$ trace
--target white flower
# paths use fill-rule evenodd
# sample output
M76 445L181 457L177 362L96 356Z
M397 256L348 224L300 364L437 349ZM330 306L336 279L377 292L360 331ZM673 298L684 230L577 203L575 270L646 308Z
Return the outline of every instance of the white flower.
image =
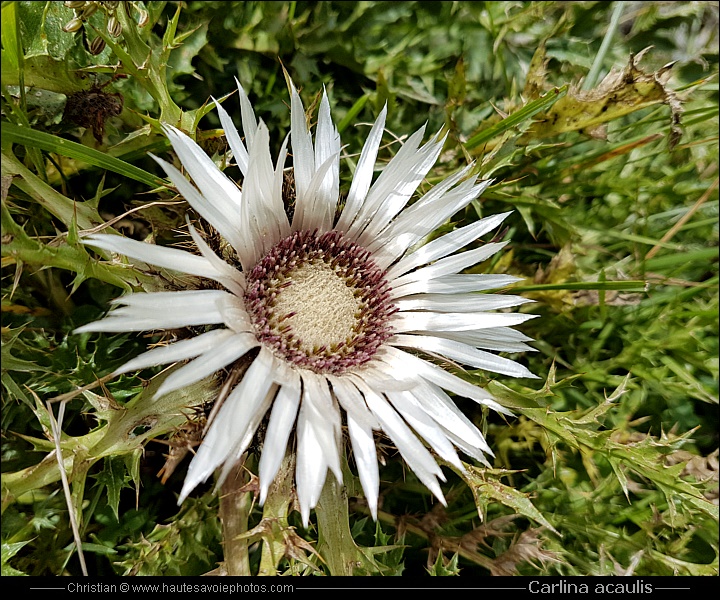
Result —
M220 483L250 445L260 422L269 415L259 467L260 503L264 501L284 455L294 426L296 433L296 488L304 524L317 503L329 469L341 481L340 453L344 421L371 514L377 515L379 476L373 431L384 431L420 480L444 503L439 481L445 477L426 445L458 469L464 469L454 447L487 464L484 454L492 454L478 428L458 410L446 390L502 412L508 412L486 392L416 354L437 357L510 376L535 377L523 366L490 353L531 350L524 335L510 328L534 315L489 312L529 302L519 296L478 293L518 281L512 276L460 273L497 253L506 243L487 243L463 252L457 252L497 227L509 213L484 218L419 246L424 238L478 196L489 184L466 178L470 165L448 178L407 206L411 198L438 157L445 140L437 135L422 146L424 127L411 136L373 182L373 177L387 111L383 110L371 130L360 155L348 195L338 217L340 141L325 93L320 104L314 144L298 92L291 85L291 141L295 197L292 223L284 210L283 191L287 138L273 166L267 125L256 117L243 88L239 85L244 143L224 108L216 103L223 129L243 177L242 190L220 170L197 144L173 126L164 129L195 187L167 161L154 157L189 204L217 230L234 249L241 270L219 258L188 221L199 255L110 235L89 235L84 243L155 265L217 282L222 288L126 295L114 301L121 305L105 318L79 328L76 332L122 332L208 326L202 334L145 352L115 371L119 373L192 359L165 379L156 396L176 390L214 374L253 350L252 363L221 406L190 465L180 501L221 466Z

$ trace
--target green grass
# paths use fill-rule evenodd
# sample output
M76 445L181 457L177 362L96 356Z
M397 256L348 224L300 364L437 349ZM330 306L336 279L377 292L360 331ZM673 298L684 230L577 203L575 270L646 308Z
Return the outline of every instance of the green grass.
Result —
M506 250L487 269L523 277L516 290L538 301L522 309L541 316L522 326L538 352L516 357L542 378L535 383L470 371L464 377L487 388L516 415L506 420L458 398L459 405L483 430L496 455L491 469L469 463L466 475L445 466L447 509L438 504L388 446L381 472L381 508L377 524L368 515L350 457L346 524L354 539L337 548L327 542L327 515L314 515L307 530L285 502L266 507L266 514L281 515L270 527L258 505L246 505L250 570L256 574L269 547L286 552L277 569L284 573L337 573L336 557L356 553L359 573L427 575L718 575L718 6L708 2L361 2L132 3L147 12L148 25L138 28L139 10L116 14L124 29L118 38L108 34L102 8L75 35L61 30L74 14L60 2L2 2L2 573L20 575L81 575L82 568L77 539L89 574L198 575L218 569L224 558L219 498L205 485L179 508L175 505L189 459L181 460L163 485L158 476L170 447L192 433L185 417L207 410L214 388L211 380L149 404L157 369L108 379L107 375L154 340L142 335L71 335L72 329L99 317L122 291L160 289L168 283L156 273L100 260L77 241L82 232L108 222L124 234L166 245L178 243L186 206L163 187L162 173L146 153L166 154L169 147L157 126L162 120L183 127L220 160L226 147L209 97L222 98L241 80L278 150L290 126L284 64L308 106L326 89L349 156L356 155L381 107L388 102L388 130L401 139L428 121L428 132L450 132L441 159L428 178L431 185L473 160L475 173L496 181L445 229L512 208ZM70 121L66 107L92 86L123 97L123 112L104 121L99 143L91 126ZM64 492L55 447L61 448L68 485ZM95 56L85 47L99 36L106 46ZM237 98L232 95L223 105L239 121ZM62 437L51 434L63 406ZM386 134L385 160L398 148Z

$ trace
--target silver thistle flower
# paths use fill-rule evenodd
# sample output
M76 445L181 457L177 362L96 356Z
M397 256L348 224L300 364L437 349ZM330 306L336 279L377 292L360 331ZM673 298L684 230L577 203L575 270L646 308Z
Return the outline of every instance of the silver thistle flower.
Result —
M244 143L224 108L215 102L225 133L243 177L242 190L222 172L196 143L172 126L163 127L195 187L170 163L154 157L189 204L220 233L233 249L239 269L219 257L188 220L188 226L199 254L108 235L90 235L84 243L155 265L217 282L224 288L133 294L115 300L120 306L103 319L79 328L76 332L120 332L207 326L205 333L143 353L117 370L118 374L153 366L191 360L166 378L156 395L174 391L230 366L255 348L253 362L220 407L189 467L180 502L221 466L220 484L250 445L261 421L269 415L259 467L260 503L264 501L285 453L294 428L297 434L295 482L304 524L317 503L329 469L340 482L342 426L344 420L370 511L377 516L379 473L373 431L383 431L394 443L408 465L441 502L443 473L425 444L458 469L464 469L455 448L484 463L492 453L479 429L455 406L448 391L504 413L508 412L486 392L423 358L417 352L516 377L534 377L524 366L488 351L511 352L531 350L524 335L510 328L534 315L489 312L529 302L520 296L479 293L518 281L507 275L461 273L497 253L506 243L488 243L464 252L457 252L500 225L509 213L486 217L419 246L425 237L478 196L489 184L468 177L469 165L408 204L439 155L445 139L437 135L423 145L424 127L411 136L373 182L375 165L387 114L383 109L364 144L345 203L338 217L340 137L332 121L327 96L323 93L313 142L300 97L291 83L291 142L295 195L294 216L289 220L282 201L288 139L273 165L267 125L256 117L243 88L239 85Z

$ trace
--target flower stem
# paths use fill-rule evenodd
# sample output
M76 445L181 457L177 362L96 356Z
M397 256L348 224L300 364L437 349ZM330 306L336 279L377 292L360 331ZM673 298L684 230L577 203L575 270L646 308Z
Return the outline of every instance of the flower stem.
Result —
M273 576L278 574L277 568L285 553L285 542L281 533L289 528L288 514L293 492L293 482L295 462L295 453L287 453L270 488L263 509L263 520L269 521L272 532L276 535L266 537L262 546L261 559L258 576Z
M318 532L318 551L327 565L331 575L336 576L350 576L354 574L354 570L364 564L365 558L355 543L350 531L349 518L348 499L345 487L337 481L332 473L329 472L316 509Z
M234 576L251 576L247 540L240 536L248 531L248 520L252 498L252 493L239 491L250 481L245 468L245 454L228 475L221 488L220 505L220 518L222 523L224 554L224 561L227 575Z

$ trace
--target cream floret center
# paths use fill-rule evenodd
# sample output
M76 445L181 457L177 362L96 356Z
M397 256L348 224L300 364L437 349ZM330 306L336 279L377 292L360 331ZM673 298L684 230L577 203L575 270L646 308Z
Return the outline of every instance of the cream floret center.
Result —
M362 308L362 304L344 278L337 273L323 260L299 265L289 272L287 280L291 284L277 294L274 306L274 313L278 321L285 321L291 328L300 343L300 349L311 352L323 346L335 346L346 341L355 335L358 324L358 314Z
M389 298L389 287L382 271L378 268L367 250L347 240L338 232L323 233L300 231L282 240L262 259L248 275L245 302L259 340L269 347L278 356L297 366L321 373L342 373L371 359L382 344L392 333L388 320L396 310Z

